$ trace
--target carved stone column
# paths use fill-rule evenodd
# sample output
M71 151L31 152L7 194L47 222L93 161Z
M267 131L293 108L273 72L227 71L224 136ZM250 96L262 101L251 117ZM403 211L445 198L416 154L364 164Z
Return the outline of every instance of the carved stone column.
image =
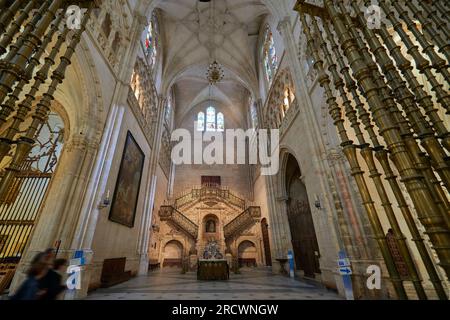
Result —
M273 187L273 177L269 176L265 176L266 190L266 194L268 201L269 217L271 222L271 226L270 231L272 236L269 238L273 240L272 241L271 248L273 249L273 253L272 257L274 266L277 262L276 260L281 254L281 242L279 226L280 225L279 220L279 214L277 203L275 197L276 192Z
M159 160L164 120L165 110L167 100L166 97L160 96L158 100L158 108L157 115L154 127L155 132L154 132L152 144L152 149L150 161L149 177L150 185L148 195L148 205L145 210L144 219L142 226L139 249L138 252L140 256L139 275L146 275L148 271L148 254L151 228L151 224L156 191L157 183L157 179L156 172Z
M288 252L288 250L292 250L292 240L289 222L288 215L288 203L289 199L288 196L282 196L277 198L279 209L279 221L280 225L278 226L280 230L281 235L280 240L281 238L281 250L280 254L278 258L285 258Z

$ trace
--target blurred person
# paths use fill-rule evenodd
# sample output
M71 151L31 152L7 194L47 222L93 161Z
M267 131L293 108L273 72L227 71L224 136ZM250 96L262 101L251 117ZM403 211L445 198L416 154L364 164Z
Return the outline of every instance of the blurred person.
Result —
M42 300L56 300L60 294L64 291L66 287L62 283L63 276L62 276L65 272L65 268L67 261L66 259L56 259L53 264L53 268L49 269L45 277L45 284L44 282L45 289L45 293L39 298Z
M27 273L27 278L22 284L15 294L11 298L11 300L38 300L42 296L43 292L39 288L39 282L46 274L48 270L44 259L45 255L44 253L38 253L32 260L31 265Z
M45 274L39 281L39 288L41 292L40 299L41 299L46 296L47 293L52 285L53 279L53 275L50 274L50 270L52 270L54 266L55 258L55 250L52 248L47 248L43 253L42 261L46 266L46 270Z

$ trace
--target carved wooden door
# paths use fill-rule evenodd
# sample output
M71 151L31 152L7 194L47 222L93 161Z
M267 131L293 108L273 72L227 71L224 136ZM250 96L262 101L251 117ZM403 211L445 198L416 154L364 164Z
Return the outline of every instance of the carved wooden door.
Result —
M291 231L292 242L294 253L295 262L297 270L303 270L305 276L313 278L315 277L315 273L320 273L320 269L318 261L319 250L311 214L308 202L295 200L291 200L289 204L288 211L289 222Z

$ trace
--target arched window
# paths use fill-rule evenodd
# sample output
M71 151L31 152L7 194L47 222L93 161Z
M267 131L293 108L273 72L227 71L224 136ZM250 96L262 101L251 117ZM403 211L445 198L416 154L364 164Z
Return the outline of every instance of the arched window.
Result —
M218 113L217 116L217 131L219 131L220 132L225 130L224 117L225 116L221 113Z
M216 112L214 107L208 107L206 111L206 131L216 131Z
M203 133L205 126L205 114L203 112L199 112L197 118L197 131L202 131Z
M276 52L273 36L269 26L267 27L264 40L263 53L263 58L265 71L268 82L271 83L273 78L277 71L278 67L278 58Z
M157 29L158 31L156 17L154 14L147 28L146 32L145 44L144 42L145 49L145 53L148 58L148 61L151 67L153 68L156 62L157 52L158 46Z
M286 114L290 107L293 100L293 95L290 90L288 86L285 90L284 95L282 110L282 114L283 118L284 118Z
M211 106L206 109L206 120L204 112L199 112L197 116L197 123L196 125L197 131L205 131L205 123L206 125L206 131L211 132L217 132L215 131L221 132L225 131L225 118L222 112L218 112L216 116L216 109Z

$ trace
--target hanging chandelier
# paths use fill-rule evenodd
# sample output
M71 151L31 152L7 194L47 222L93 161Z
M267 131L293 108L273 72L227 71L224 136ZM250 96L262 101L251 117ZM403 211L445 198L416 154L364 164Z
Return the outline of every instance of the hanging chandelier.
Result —
M215 60L209 66L207 70L207 77L208 81L211 85L216 84L224 79L224 70L222 66Z

